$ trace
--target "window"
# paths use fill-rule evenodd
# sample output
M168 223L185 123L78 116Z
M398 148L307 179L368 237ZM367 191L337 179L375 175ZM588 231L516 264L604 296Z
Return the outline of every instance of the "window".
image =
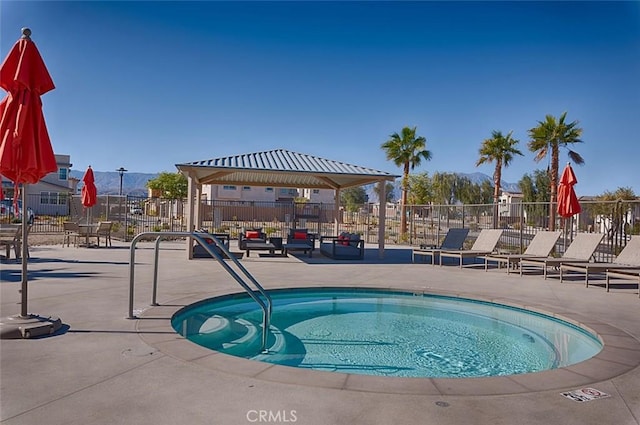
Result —
M267 187L266 189L265 187L265 192L272 192L275 190L271 187Z
M320 190L318 189L313 189L312 192L314 194L319 194L320 192Z
M58 169L58 176L59 180L63 181L67 181L68 179L68 169L63 167L62 167Z
M58 198L59 194L56 192L41 192L40 195L40 202L41 204L52 205L57 205L60 203ZM66 203L66 197L64 197L63 200L63 204Z
M251 189L251 187L249 186L243 186L242 190L245 191L250 191Z
M66 193L59 193L58 196L58 204L61 205L67 205L68 201L68 194Z
M236 186L234 185L224 185L223 188L223 190L234 191L236 190Z

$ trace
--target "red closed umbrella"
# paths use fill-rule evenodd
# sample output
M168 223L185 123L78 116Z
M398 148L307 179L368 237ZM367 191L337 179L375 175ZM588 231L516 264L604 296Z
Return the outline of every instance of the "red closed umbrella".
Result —
M566 250L568 235L568 228L566 224L566 220L581 212L581 207L574 189L574 185L577 184L577 179L569 163L567 165L563 171L559 184L557 193L558 199L557 211L558 215L564 218L565 229L564 246Z
M14 182L14 201L17 206L17 187L22 184L22 265L21 314L0 320L1 338L29 337L52 333L62 326L59 318L41 316L27 313L27 260L28 253L27 202L24 185L36 183L47 174L57 171L57 165L44 120L40 96L54 89L55 87L38 49L30 38L31 32L28 28L22 28L22 38L17 41L0 66L0 87L7 91L7 95L0 103L0 173Z
M558 188L558 200L557 211L560 216L564 218L568 218L581 212L581 206L575 193L574 186L578 182L572 168L569 163L568 163L562 173Z
M36 183L43 177L51 172L57 171L57 165L43 116L40 96L56 88L35 45L29 37L31 30L25 29L22 38L15 44L2 64L0 70L0 87L7 91L7 95L0 104L0 174L13 181L15 185Z
M90 165L82 178L84 185L81 191L81 200L82 204L85 208L89 208L95 205L97 201L97 188L96 190L94 175Z

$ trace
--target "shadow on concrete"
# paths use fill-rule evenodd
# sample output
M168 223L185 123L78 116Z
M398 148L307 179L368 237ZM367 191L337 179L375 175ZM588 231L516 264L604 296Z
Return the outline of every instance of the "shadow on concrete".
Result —
M53 270L48 270L37 270L36 271L28 270L27 275L30 282L43 278L54 279L86 278L96 276L98 276L102 273L94 272L65 272ZM0 280L4 282L21 283L22 279L22 273L20 269L12 270L3 270L0 273Z
M384 254L384 258L379 258L379 253L378 248L365 248L364 258L361 260L338 260L332 259L321 254L319 249L314 250L312 259L301 252L299 256L295 253L288 254L310 265L325 265L330 264L341 265L348 265L361 264L365 265L380 264L412 264L412 248L401 248L385 249Z

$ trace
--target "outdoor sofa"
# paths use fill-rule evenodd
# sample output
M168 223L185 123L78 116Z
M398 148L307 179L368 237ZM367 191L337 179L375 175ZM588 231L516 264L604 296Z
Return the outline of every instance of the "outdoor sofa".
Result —
M337 236L322 236L320 240L320 252L327 257L337 260L360 260L364 259L364 241L359 234L344 232Z

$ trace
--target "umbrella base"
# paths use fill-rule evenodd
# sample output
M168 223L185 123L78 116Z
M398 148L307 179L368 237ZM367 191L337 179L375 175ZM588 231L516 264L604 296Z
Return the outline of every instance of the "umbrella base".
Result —
M52 316L47 317L38 315L31 314L27 316L16 315L0 318L0 339L27 339L52 334L61 328L62 323L60 318Z

